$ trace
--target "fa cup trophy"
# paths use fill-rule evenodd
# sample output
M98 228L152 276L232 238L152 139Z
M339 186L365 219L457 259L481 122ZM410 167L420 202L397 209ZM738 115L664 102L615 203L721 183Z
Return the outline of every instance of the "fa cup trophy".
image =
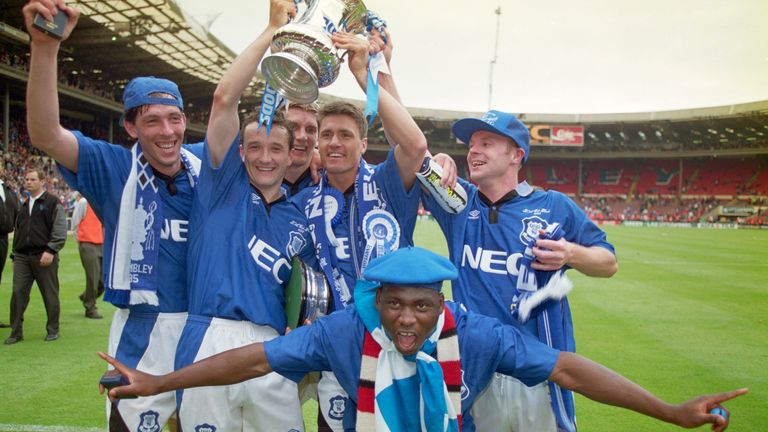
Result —
M333 32L342 31L366 35L366 29L368 10L361 0L304 0L299 2L308 7L292 22L280 28L273 37L271 46L273 54L266 56L262 63L262 72L268 84L289 101L295 103L310 103L316 100L319 94L319 88L326 87L335 81L338 75L341 61L330 37Z

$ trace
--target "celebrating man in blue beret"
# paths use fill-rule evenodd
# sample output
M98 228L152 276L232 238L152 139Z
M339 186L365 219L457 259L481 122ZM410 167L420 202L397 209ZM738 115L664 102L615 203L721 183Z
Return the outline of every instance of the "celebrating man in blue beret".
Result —
M423 194L424 207L435 217L447 239L450 259L459 270L458 280L452 285L454 299L473 312L496 318L504 324L518 326L541 342L561 351L575 351L572 319L566 294L572 286L564 274L566 269L573 268L589 276L610 277L618 270L613 246L607 242L606 236L573 201L559 192L536 190L527 183L518 181L518 173L530 154L529 129L512 114L491 109L481 118L467 118L457 121L452 128L454 135L468 146L467 163L472 183L459 179L467 194L467 207L459 214L445 211L431 195ZM496 374L475 405L472 412L479 430L514 432L539 431L576 431L573 394L551 382L530 387L511 376ZM450 184L456 179L446 177L443 182Z
M457 270L447 259L421 248L410 246L371 261L355 288L355 304L273 340L230 350L164 376L152 376L132 369L102 353L101 357L114 366L131 384L109 390L110 398L152 394L181 388L233 384L274 371L295 381L312 371L333 371L351 399L355 409L347 409L344 418L344 430L472 431L476 428L468 415L477 394L486 386L495 372L514 376L527 384L533 384L549 379L566 388L571 388L596 401L630 409L686 428L711 423L715 431L726 430L728 413L719 404L745 393L746 389L695 398L680 405L667 404L636 384L598 364L572 353L557 351L497 320L465 311L460 305L445 300L440 290L443 281L457 278Z

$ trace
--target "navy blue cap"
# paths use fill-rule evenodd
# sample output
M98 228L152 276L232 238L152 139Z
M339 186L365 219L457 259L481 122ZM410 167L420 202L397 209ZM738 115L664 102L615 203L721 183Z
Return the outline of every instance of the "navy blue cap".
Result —
M529 155L530 145L530 134L525 124L523 123L512 114L494 110L490 110L481 118L467 118L461 119L455 122L452 127L453 134L461 141L468 144L472 135L479 130L483 130L498 134L509 138L513 140L519 148L523 149L524 153L523 163L527 161Z
M397 285L413 287L422 287L440 290L443 281L456 279L459 275L456 267L446 258L423 248L417 247L402 248L371 261L363 272L363 279L370 281L377 282L383 285Z
M131 80L126 86L123 94L124 112L143 105L158 104L176 106L183 110L183 100L177 85L173 82L166 79L151 76L147 77L138 77ZM163 93L174 97L172 98L167 97L149 96L155 93Z

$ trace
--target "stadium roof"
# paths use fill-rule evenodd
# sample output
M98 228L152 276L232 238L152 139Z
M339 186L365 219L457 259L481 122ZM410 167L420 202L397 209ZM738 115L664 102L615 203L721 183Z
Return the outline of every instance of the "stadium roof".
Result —
M235 55L229 48L207 32L203 26L187 15L171 0L115 0L99 1L90 0L71 2L82 13L76 29L62 47L59 59L62 66L88 78L106 83L114 87L117 95L130 78L143 75L154 75L168 78L178 83L189 106L209 107L214 88ZM0 13L0 35L14 43L24 43L25 34L21 9L26 2L22 0L4 1ZM254 79L254 91L259 87L259 81ZM113 109L120 110L119 104Z
M174 0L82 0L73 3L82 13L77 29L63 45L60 60L62 67L70 73L103 83L120 95L122 87L132 76L153 75L166 77L178 83L189 107L207 110L210 105L214 89L235 54L208 31L206 27L187 14ZM768 115L768 101L717 107L669 111L611 114L550 114L526 113L521 115L527 123L578 124L586 126L587 142L620 141L654 141L655 145L674 146L681 142L703 145L730 139L754 139L765 143L766 119ZM456 142L450 132L450 125L457 118L479 115L483 113L411 108L412 113L432 143L452 149ZM67 86L60 86L63 108L71 114L82 110L93 112L106 109L114 114L122 111L119 103L92 95ZM25 0L6 0L0 8L0 43L25 44L21 10ZM12 98L23 101L23 85L27 76L21 71L0 65L0 75L12 78ZM243 103L243 107L256 108L262 85L257 77ZM372 127L373 136L383 138L380 121ZM203 118L189 129L204 134ZM322 100L338 99L323 94ZM27 53L28 47L21 47L20 52ZM456 150L463 151L459 145Z
M217 83L235 54L214 37L208 34L202 26L188 16L172 1L130 0L132 1L112 0L110 1L80 1L75 4L84 15L104 28L77 29L79 47L88 45L100 54L99 59L105 60L115 44L123 44L127 47L134 46L146 52L145 56L140 56L118 59L120 66L137 64L148 56L155 57L165 62L173 68L208 82ZM177 83L186 85L193 80L185 80Z

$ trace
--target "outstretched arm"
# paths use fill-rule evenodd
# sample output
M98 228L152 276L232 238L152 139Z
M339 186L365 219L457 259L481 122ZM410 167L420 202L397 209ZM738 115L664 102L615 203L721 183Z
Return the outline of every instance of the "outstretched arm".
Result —
M287 22L289 16L294 16L296 11L292 0L270 0L270 17L269 22L263 33L242 52L233 62L223 76L215 91L207 132L207 138L211 161L214 167L218 167L236 136L239 130L238 104L243 93L255 75L259 64L267 49L276 30Z
M384 88L380 87L378 111L385 129L394 142L398 144L394 151L401 179L406 189L410 189L416 179L415 174L419 169L427 150L427 142L421 130L405 108ZM365 40L348 33L338 32L331 37L338 48L347 49L349 53L349 67L361 87L365 92L367 85L367 67L370 44Z
M184 388L234 384L265 375L272 371L265 354L263 343L255 343L224 352L195 363L166 375L157 376L144 373L126 366L117 360L103 353L97 354L111 365L128 380L129 384L111 389L108 394L113 399L134 395L139 396L146 396ZM105 389L100 388L100 393Z
M727 428L729 420L719 415L709 413L713 408L720 407L721 403L747 393L745 388L719 394L700 396L677 406L665 402L635 383L599 364L573 353L561 352L551 375L550 380L565 388L570 389L598 402L629 409L663 421L687 428L697 427L706 424L713 424L712 430L720 432Z
M76 25L80 11L66 5L63 0L32 0L22 9L26 27L31 39L30 47L31 53L27 92L27 123L31 144L52 157L69 170L76 172L78 159L78 145L75 136L60 125L60 119L57 79L57 57L61 42L36 29L32 24L36 14L40 13L46 20L51 21L58 10L67 13L68 20L62 41L67 39Z

